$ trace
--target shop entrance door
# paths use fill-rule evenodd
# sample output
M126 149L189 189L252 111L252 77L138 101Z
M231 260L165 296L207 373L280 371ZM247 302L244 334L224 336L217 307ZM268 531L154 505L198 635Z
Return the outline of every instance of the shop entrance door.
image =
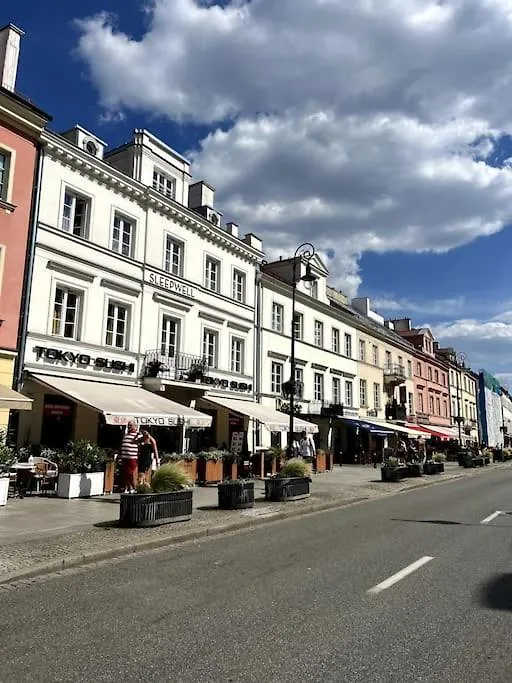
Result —
M53 448L62 448L72 439L75 413L75 404L69 399L60 395L45 394L44 399L43 412L41 430L41 445Z

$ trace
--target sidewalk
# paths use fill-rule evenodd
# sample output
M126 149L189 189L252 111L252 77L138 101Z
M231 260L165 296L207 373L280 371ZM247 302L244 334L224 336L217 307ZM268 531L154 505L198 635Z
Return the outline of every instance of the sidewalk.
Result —
M242 511L224 511L217 508L217 487L199 487L194 490L194 513L191 521L146 529L126 529L117 527L119 497L115 495L89 499L65 500L47 497L28 497L24 499L9 499L7 506L0 509L0 584L26 575L30 576L132 553L141 550L154 548L231 531L288 517L293 517L431 484L510 466L499 464L476 470L464 470L455 463L446 463L444 475L407 479L397 483L381 483L380 470L369 466L350 466L336 467L333 472L313 476L310 498L290 503L269 503L264 500L264 483L255 480L255 508Z

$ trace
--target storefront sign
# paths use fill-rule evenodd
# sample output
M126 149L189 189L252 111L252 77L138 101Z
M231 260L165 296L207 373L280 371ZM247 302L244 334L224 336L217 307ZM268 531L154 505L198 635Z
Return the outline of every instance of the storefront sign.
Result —
M110 359L102 357L97 357L93 358L89 354L77 353L60 349L35 346L34 351L36 355L36 360L44 359L44 360L74 365L80 367L93 367L99 369L111 370L130 373L135 372L135 364L123 361Z
M53 404L45 403L43 409L43 414L50 416L59 417L70 416L72 411L71 405Z
M231 381L225 379L221 379L207 375L208 376L203 377L202 383L205 384L214 386L223 389L241 392L251 392L254 385L243 382Z
M179 295L194 299L195 293L194 289L190 286L166 276L151 272L148 275L148 280L149 284L153 285Z

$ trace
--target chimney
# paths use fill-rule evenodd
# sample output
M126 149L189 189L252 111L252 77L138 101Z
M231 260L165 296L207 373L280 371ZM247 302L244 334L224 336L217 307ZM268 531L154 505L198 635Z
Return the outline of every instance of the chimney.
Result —
M233 222L227 222L225 226L226 231L231 235L238 238L239 236L239 225Z
M249 246L259 251L262 251L262 240L252 233L249 233L244 236L242 241Z
M1 80L1 86L6 89L11 91L15 90L16 79L21 37L25 34L22 30L12 24L8 24L0 30L0 58Z
M210 185L204 181L199 181L189 186L189 201L188 205L190 209L197 210L206 207L213 209L214 201L215 189Z

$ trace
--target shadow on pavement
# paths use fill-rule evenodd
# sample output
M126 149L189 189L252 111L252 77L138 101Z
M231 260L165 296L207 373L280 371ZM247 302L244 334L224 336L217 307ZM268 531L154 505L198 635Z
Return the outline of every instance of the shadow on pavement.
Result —
M121 528L121 526L119 522L119 520L110 520L108 521L98 522L93 525L94 527L99 528Z
M454 525L475 526L479 526L481 525L476 525L459 522L447 520L418 520L410 519L392 518L391 521L411 522L418 523L430 524L445 525Z
M479 596L479 602L483 606L498 610L507 611L512 611L512 574L502 574L495 577L485 584L481 590Z

